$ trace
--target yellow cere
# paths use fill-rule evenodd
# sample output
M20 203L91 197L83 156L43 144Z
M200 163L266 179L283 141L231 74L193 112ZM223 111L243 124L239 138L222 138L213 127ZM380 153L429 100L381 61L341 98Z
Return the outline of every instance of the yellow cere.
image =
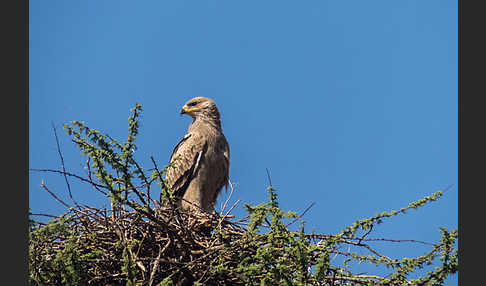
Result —
M184 104L183 109L185 112L189 112L195 109L196 108L189 108L186 104L185 106Z

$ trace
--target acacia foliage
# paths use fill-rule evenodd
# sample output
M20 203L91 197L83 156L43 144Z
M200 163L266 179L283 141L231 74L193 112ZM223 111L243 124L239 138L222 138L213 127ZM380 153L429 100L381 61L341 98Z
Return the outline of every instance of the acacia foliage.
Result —
M37 172L57 173L64 176L72 205L61 200L43 183L42 188L67 207L66 213L59 216L43 214L54 218L46 223L35 219L38 214L31 213L29 240L29 285L442 285L447 277L458 270L457 230L440 229L442 239L431 245L429 253L414 257L391 258L378 251L370 242L399 243L396 247L406 247L401 243L406 241L370 237L375 226L386 220L439 199L443 191L436 192L401 209L379 213L374 216L359 220L335 234L314 234L305 231L305 223L297 213L280 210L276 191L271 185L267 188L268 201L255 205L245 204L249 216L239 219L229 214L235 205L227 210L223 207L220 213L188 212L178 209L173 192L165 187L163 176L168 166L160 170L152 157L153 166L146 170L134 159L141 107L137 104L129 117L128 138L122 143L76 120L64 126L84 155L88 156L88 175L84 177L63 170L30 169ZM88 189L96 190L110 200L110 209L80 204L72 196L68 178L79 180L86 183ZM388 274L361 274L349 265L354 262L367 262L378 266ZM411 279L411 275L424 267L429 269L418 277ZM290 224L301 221L300 229L291 231ZM331 257L343 257L342 264Z

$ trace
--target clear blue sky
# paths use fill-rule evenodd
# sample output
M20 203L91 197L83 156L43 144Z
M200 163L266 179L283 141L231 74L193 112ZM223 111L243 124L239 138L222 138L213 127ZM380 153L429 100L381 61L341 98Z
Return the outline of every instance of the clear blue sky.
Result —
M413 239L435 242L440 238L438 227L457 228L457 222L457 1L432 0L428 1L166 1L30 0L30 98L30 168L61 168L51 123L57 126L66 165L69 171L84 174L83 166L86 160L71 142L61 126L70 120L83 120L90 126L120 139L126 138L129 109L139 102L144 108L136 158L148 166L152 155L161 166L167 163L173 148L184 135L191 119L177 114L183 103L194 96L213 97L221 112L223 129L231 148L230 179L238 184L233 200L242 199L241 203L233 213L238 216L244 216L243 203L259 203L266 200L267 175L265 169L269 169L283 209L301 211L312 203L317 203L305 216L307 227L321 233L335 233L358 219L371 216L378 212L399 208L451 184L456 184L439 201L380 225L375 236L399 239ZM30 207L34 212L61 213L65 209L39 187L42 179L61 197L68 201L63 177L30 173ZM108 202L98 193L72 181L74 197L79 201L100 206ZM391 248L386 253L394 257L424 254L426 247L409 245ZM457 276L448 281L457 285Z

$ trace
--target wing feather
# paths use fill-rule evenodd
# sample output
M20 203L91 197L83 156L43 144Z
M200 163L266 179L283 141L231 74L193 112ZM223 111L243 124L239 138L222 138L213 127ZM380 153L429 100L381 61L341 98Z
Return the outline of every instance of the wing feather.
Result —
M230 163L229 152L229 148L228 144L225 139L225 150L223 153L224 161L223 165L224 165L223 169L224 175L224 181L225 191L227 191L229 183L230 183L229 178L229 169Z
M175 154L176 154L179 148L183 143L184 142L193 135L190 133L189 133L185 135L178 143L174 148L170 158L169 162L172 162L173 159Z
M174 191L176 196L183 196L192 179L198 171L200 162L207 150L207 142L202 138L189 133L176 145L170 159L170 165L167 171L166 179L169 187Z

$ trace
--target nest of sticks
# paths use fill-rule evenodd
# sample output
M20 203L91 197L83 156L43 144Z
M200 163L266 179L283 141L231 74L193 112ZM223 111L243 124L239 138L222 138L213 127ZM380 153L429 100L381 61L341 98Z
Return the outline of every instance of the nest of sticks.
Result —
M31 240L31 262L40 279L47 285L58 285L64 281L62 275L52 275L50 279L41 278L42 273L48 273L60 265L54 261L65 251L65 256L75 253L72 266L77 273L76 282L85 285L127 285L127 281L132 281L139 285L158 285L165 279L175 280L175 285L193 285L196 280L205 285L210 285L218 282L225 283L233 279L229 277L215 277L209 270L213 261L230 242L241 239L245 232L244 221L230 221L233 216L228 214L198 212L181 210L174 205L155 208L153 214L148 216L142 212L134 210L129 211L121 208L114 211L85 206L81 208L72 208L69 213L61 217L56 217L54 221L63 225L67 228L50 227L55 230L44 234L43 239ZM47 230L50 224L35 222L32 230Z
M271 206L275 201L255 206L246 206L252 214L237 221L231 213L238 201L226 212L227 199L220 213L209 213L194 210L188 211L178 208L176 203L164 201L163 205L153 199L154 207L124 204L106 209L77 204L62 216L45 215L54 218L48 223L31 220L29 250L30 285L246 285L272 285L285 281L306 281L295 285L410 285L403 275L392 279L382 276L352 273L345 267L329 265L329 255L338 255L372 263L390 265L399 275L405 266L416 260L419 266L442 254L453 264L444 265L433 273L417 281L439 281L435 277L451 267L451 273L456 272L456 256L452 256L452 245L455 236L434 246L433 250L426 256L401 260L393 259L378 252L367 243L372 241L426 243L412 240L396 240L365 237L371 232L372 226L364 234L338 235L311 234L300 231L290 231L287 227L301 218L312 205L299 215L295 215L289 224L273 219L282 215L279 209ZM353 247L369 251L372 255L362 256L348 249ZM261 220L254 215L266 209L273 213L273 218L264 213ZM268 234L255 230L255 224L268 229ZM319 275L319 267L326 270ZM399 212L403 212L412 207L406 207ZM342 250L343 245L347 247L348 251ZM56 199L60 200L43 185ZM31 216L44 215L31 213ZM273 194L271 186L268 191ZM439 278L443 281L447 276Z

